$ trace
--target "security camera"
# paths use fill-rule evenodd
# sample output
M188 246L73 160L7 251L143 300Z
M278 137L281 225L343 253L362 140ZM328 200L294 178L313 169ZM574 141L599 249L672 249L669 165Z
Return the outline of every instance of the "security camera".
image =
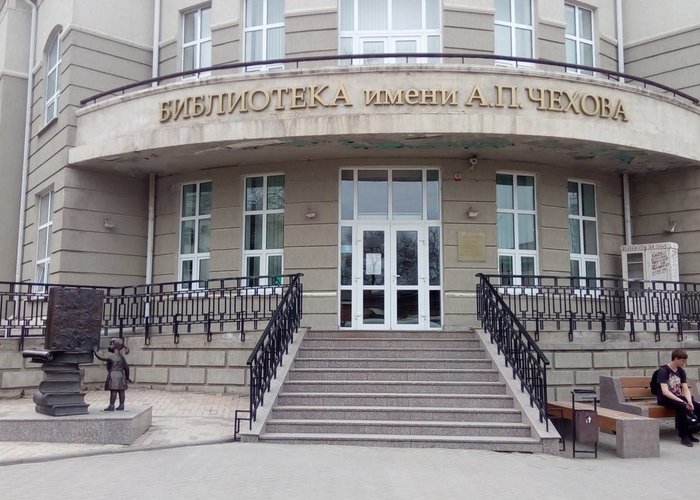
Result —
M470 170L473 170L477 164L479 160L478 156L475 154L469 157Z

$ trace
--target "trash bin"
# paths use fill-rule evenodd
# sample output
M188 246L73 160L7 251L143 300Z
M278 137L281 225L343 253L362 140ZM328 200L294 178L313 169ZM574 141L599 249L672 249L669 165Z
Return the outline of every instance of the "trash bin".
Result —
M598 427L597 402L598 402L596 391L592 389L575 389L571 391L572 399L572 410L573 430L572 443L573 457L575 458L577 453L593 454L597 459ZM585 444L593 444L593 450L577 448L576 443Z

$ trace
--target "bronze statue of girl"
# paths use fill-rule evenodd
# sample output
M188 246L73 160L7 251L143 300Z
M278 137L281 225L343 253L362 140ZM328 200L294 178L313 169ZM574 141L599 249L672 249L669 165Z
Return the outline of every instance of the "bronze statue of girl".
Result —
M129 366L121 351L123 350L126 354L130 353L128 347L124 346L123 340L119 338L112 338L110 341L107 354L103 357L94 352L95 356L99 359L106 362L106 368L108 373L105 385L105 390L110 390L110 402L108 407L104 411L115 411L115 403L117 395L119 396L119 404L116 408L117 411L124 410L125 396L125 392L128 387L129 377Z

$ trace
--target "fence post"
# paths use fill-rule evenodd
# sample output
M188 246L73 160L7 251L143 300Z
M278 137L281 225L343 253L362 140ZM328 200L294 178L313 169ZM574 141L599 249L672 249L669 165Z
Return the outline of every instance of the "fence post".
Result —
M635 341L636 337L635 333L635 329L634 312L630 310L630 330L629 335L630 337L630 341Z

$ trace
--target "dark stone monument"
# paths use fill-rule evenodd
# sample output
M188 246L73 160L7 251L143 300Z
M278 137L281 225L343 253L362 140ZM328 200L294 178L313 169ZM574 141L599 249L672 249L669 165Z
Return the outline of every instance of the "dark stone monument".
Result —
M88 405L84 400L85 393L81 391L82 373L78 364L93 362L93 351L99 348L104 299L104 293L99 290L71 288L50 288L49 296L44 350L25 350L22 355L42 364L44 379L33 396L36 412L52 416L60 416L88 414Z

